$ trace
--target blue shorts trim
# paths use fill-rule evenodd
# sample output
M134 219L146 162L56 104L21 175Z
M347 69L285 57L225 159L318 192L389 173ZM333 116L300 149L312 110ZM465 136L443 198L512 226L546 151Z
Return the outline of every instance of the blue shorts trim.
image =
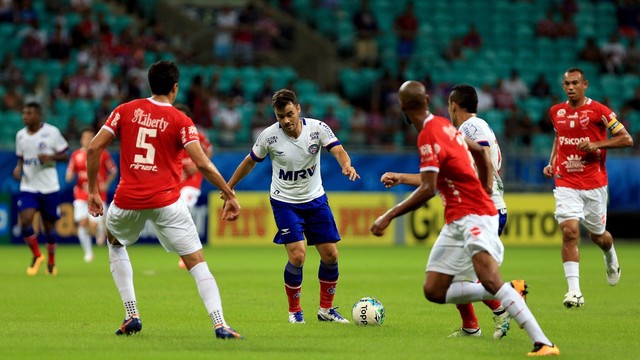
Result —
M60 215L58 207L59 203L59 196L57 192L47 194L27 192L22 191L19 195L17 203L19 212L28 209L35 209L40 212L40 214L43 220L55 221L59 219Z
M334 217L328 203L326 194L309 202L298 204L287 203L270 198L270 201L278 231L274 238L273 242L277 244L284 244L297 242L306 239L308 245L313 245L325 243L332 243L340 241L340 236L338 232Z
M498 235L500 236L503 232L504 229L506 225L508 215L507 213L507 209L505 208L498 210L499 216L499 222Z

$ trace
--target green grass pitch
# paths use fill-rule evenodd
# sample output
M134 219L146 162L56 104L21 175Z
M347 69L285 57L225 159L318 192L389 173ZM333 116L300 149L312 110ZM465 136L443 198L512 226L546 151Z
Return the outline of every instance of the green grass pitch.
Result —
M186 271L177 268L177 255L167 253L158 245L136 245L128 249L134 269L137 298L144 330L133 336L116 337L113 333L123 320L124 310L110 274L106 247L97 248L94 263L84 264L79 246L59 246L57 253L59 275L54 278L45 276L27 277L25 271L30 255L27 246L0 246L0 278L2 282L0 298L0 359L11 359L361 359L508 359L525 358L532 345L525 333L513 322L508 336L499 341L493 341L491 313L482 303L476 304L476 311L484 332L481 338L446 338L461 323L454 305L436 305L425 300L421 291L429 249L420 247L358 247L340 246L340 280L335 302L344 315L350 315L351 306L362 296L376 296L385 306L387 315L384 325L376 327L320 323L315 318L318 301L317 265L319 260L315 249L309 248L304 274L302 303L307 324L289 325L282 276L286 258L285 250L276 245L249 248L208 246L205 251L209 265L220 286L226 321L247 338L242 341L221 341L216 339L192 278ZM507 247L501 271L504 279L525 278L529 285L528 304L548 337L558 344L564 359L636 359L640 357L640 343L636 327L640 312L640 244L619 242L616 246L623 270L620 284L614 288L607 285L601 251L591 244L581 245L581 284L586 303L582 309L565 309L562 305L566 285L558 247Z

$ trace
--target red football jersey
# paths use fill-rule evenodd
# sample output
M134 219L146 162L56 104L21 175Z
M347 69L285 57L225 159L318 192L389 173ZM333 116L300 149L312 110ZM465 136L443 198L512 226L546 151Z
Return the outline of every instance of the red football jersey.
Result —
M81 148L74 151L71 155L67 170L67 173L72 173L76 175L76 184L73 189L74 199L83 200L88 200L88 182L86 160L86 151L82 148ZM101 188L101 184L106 180L110 172L112 172L116 167L110 154L106 150L101 153L100 160L100 165L97 180L98 187ZM100 191L100 195L103 201L107 201L107 194L106 189L104 191Z
M198 132L191 119L170 104L158 102L150 98L135 100L118 106L110 115L103 128L120 137L120 181L114 197L115 204L122 209L147 209L164 207L177 201L180 195L178 185L181 179L182 167L182 152L187 144L198 140Z
M606 106L589 98L584 105L574 110L567 102L554 105L550 110L551 117L557 136L557 155L555 161L555 186L567 187L575 189L586 190L606 186L608 181L605 165L606 157L606 150L602 149L589 153L578 150L577 146L581 141L586 140L593 142L607 139L607 129L618 131L621 127L614 112Z
M418 145L420 160L420 172L433 171L438 172L437 183L437 188L445 207L445 220L447 224L468 215L497 215L497 211L492 200L486 192L477 176L474 161L468 150L464 137L452 124L447 118L431 115L425 121L424 126L418 137Z
M182 159L182 164L183 170L182 177L182 181L179 186L181 188L186 186L190 186L199 189L201 188L203 177L203 175L198 171L191 175L188 175L184 170L184 169L193 165L194 164L191 158L185 150L183 150ZM212 145L207 138L203 133L199 132L198 135L201 146L206 153L212 149Z

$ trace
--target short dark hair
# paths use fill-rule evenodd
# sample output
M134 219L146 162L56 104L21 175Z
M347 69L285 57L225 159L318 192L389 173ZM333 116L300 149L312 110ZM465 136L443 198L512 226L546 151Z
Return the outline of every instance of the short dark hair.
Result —
M272 98L272 107L277 110L282 110L290 102L295 105L299 104L298 103L297 97L294 92L288 89L283 89L276 91Z
M22 108L30 108L34 109L40 116L42 113L42 108L40 103L31 101L33 102L28 102L22 106L24 107Z
M81 135L87 132L89 132L95 134L96 132L96 130L92 127L86 127L82 129L80 133Z
M583 79L583 80L587 80L586 79L584 72L581 68L573 67L568 69L567 69L565 73L567 73L576 72L580 74Z
M148 71L148 79L152 94L157 95L168 95L179 80L179 70L176 64L172 61L161 60L156 62L151 65Z
M192 117L192 114L190 109L188 105L180 103L178 104L174 104L174 107L182 112L189 117Z
M476 113L477 111L478 100L477 93L474 87L470 85L466 84L458 84L453 87L450 96L450 101L454 102L464 109L470 113Z

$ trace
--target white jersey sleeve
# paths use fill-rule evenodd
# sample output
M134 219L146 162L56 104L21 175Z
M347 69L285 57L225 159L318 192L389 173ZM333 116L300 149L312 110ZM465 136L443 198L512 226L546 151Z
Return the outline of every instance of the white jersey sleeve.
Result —
M490 148L490 155L494 171L493 193L491 197L497 209L502 209L506 208L506 204L504 200L504 185L500 175L502 158L500 148L496 137L493 131L485 120L477 117L471 117L458 127L460 132L470 139L479 144Z
M23 160L23 173L20 184L20 191L41 193L46 194L55 192L60 190L60 188L55 161L43 163L39 160L39 154L52 155L64 152L68 149L68 144L60 132L59 129L51 125L44 123L41 129L31 135L25 127L19 131L16 136L16 155Z

